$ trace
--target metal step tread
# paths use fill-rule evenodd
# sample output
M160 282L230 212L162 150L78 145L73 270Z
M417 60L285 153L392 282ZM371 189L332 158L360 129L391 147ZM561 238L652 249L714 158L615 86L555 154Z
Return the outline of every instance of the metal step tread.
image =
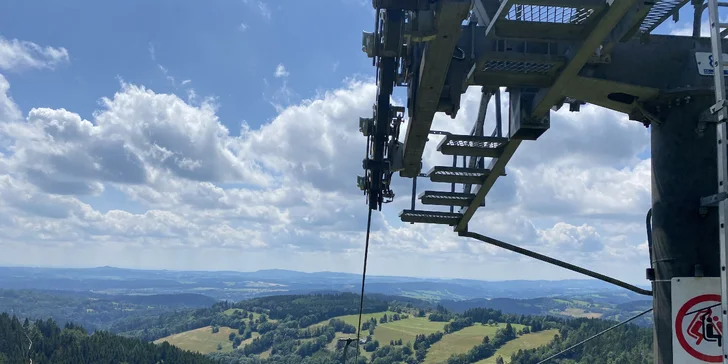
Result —
M499 156L509 140L508 138L500 137L473 136L469 135L457 135L449 134L439 143L437 150L446 155L471 156L488 157L495 158Z
M438 211L414 210L403 210L399 215L401 221L413 223L428 223L454 225L457 224L463 215L459 213L454 213Z
M491 172L487 169L459 167L439 166L435 166L428 171L425 175L433 182L455 183L470 184L480 184L483 180Z
M651 32L674 14L675 10L681 8L688 3L688 0L661 0L654 3L640 25L639 30L634 36L635 39Z
M425 191L418 196L423 204L432 205L455 206L467 206L475 198L475 194L470 193L437 191Z

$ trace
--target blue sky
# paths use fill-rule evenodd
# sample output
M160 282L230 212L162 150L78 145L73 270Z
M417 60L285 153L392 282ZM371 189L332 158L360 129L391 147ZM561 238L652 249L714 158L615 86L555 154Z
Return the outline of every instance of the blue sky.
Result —
M375 21L369 0L271 1L248 0L91 2L87 1L10 1L0 2L0 248L0 264L55 266L116 266L141 268L250 270L272 268L358 272L361 266L366 207L355 183L364 153L364 139L358 132L358 116L370 116L375 87L371 84L375 70L361 49L361 31L371 31ZM649 203L649 130L621 115L594 107L585 107L581 113L558 112L553 115L552 128L539 142L525 143L489 196L488 205L472 220L471 229L616 275L625 280L642 282L647 259L643 222ZM409 205L409 180L396 180L397 201L375 215L371 271L375 274L386 274L494 279L521 278L568 278L576 275L459 238L447 227L400 224L396 214ZM478 90L473 88L464 95L462 108L456 120L438 114L433 128L467 132L477 111ZM435 152L435 137L424 154L425 169L451 161ZM663 25L661 33L684 32L689 23ZM690 9L685 8L680 18L690 19ZM492 101L487 122L494 123ZM524 268L513 272L515 262ZM435 187L422 182L420 189Z
M361 52L361 30L373 27L371 11L366 2L344 0L328 2L281 1L265 3L256 0L98 2L78 1L3 1L0 16L3 37L31 40L42 45L60 45L69 50L70 63L53 72L26 72L7 75L10 82L23 79L13 87L13 94L23 110L39 105L70 108L85 117L90 117L100 96L113 94L119 87L118 76L130 83L139 83L158 91L186 94L185 90L194 89L198 95L216 97L220 105L218 114L233 134L239 131L241 121L246 119L252 127L268 121L278 113L270 103L285 82L292 93L290 101L314 97L317 91L340 87L344 78L359 74L370 77L372 72L371 62ZM289 75L284 79L274 77L278 64L283 64Z

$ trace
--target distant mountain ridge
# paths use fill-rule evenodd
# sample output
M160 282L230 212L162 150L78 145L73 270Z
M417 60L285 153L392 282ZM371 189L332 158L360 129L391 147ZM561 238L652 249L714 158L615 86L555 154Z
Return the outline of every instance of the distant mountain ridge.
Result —
M236 300L269 295L329 291L356 292L360 290L361 278L360 274L335 272L314 272L310 273L281 269L270 269L251 272L221 271L198 271L142 270L104 266L91 268L60 268L0 267L0 288L86 291L108 294L146 294L197 293L220 299ZM620 289L607 283L590 279L486 281L467 279L433 278L367 275L367 292L416 298L433 302L443 300L459 301L482 298L515 298L524 299L572 294L580 294L616 291Z

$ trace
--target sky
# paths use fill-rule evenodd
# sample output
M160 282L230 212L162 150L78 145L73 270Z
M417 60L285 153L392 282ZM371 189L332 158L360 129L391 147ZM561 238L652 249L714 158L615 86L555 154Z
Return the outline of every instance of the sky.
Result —
M374 27L370 0L294 1L290 0L128 1L90 1L8 0L0 5L0 265L63 267L110 266L151 269L249 271L274 268L313 271L361 272L367 205L356 184L365 150L365 139L358 131L358 117L370 117L375 94L374 67L361 49L361 33ZM472 230L632 282L644 283L644 269L649 265L644 220L650 205L649 129L621 114L590 105L574 114L567 107L552 114L551 129L536 142L524 142L468 227ZM449 226L401 224L397 215L409 205L411 180L395 177L395 202L374 213L368 272L379 275L470 278L486 280L579 278L573 273L457 236ZM477 113L479 89L472 86L465 95L457 119L438 114L432 128L467 134ZM439 138L431 138L423 158L424 169L452 162L435 150ZM691 16L686 7L681 13L682 23L661 26L661 33L688 34ZM450 186L434 186L419 179L419 191ZM491 100L486 125L494 125L494 108ZM401 90L395 100L404 103Z

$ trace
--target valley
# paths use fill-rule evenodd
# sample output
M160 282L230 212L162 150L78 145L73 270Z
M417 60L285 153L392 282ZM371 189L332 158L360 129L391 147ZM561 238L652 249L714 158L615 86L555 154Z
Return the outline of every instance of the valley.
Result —
M313 364L341 362L346 355L347 362L356 356L356 342L346 348L342 339L355 338L359 319L359 295L345 290L331 289L343 286L343 282L327 282L328 276L347 276L336 273L317 274L282 271L235 273L254 276L257 287L277 287L278 291L241 300L222 299L218 296L190 292L189 286L198 286L200 275L209 280L217 279L229 288L240 283L230 278L231 272L205 272L133 271L106 267L90 270L45 270L46 275L39 274L40 268L25 270L0 268L0 311L22 319L41 320L52 319L60 324L70 321L83 327L93 336L97 330L105 330L129 339L154 343L161 349L167 346L202 355L218 363L243 364L304 362ZM370 293L366 295L362 318L360 356L368 363L482 364L533 363L532 359L564 346L613 320L626 317L651 305L651 301L611 288L599 290L580 281L559 281L536 284L530 281L498 282L447 282L438 283L462 293L466 287L481 286L460 297L475 296L487 286L504 288L538 286L537 293L552 293L548 296L521 299L510 297L490 297L496 293L465 299L414 298L415 294L401 295ZM617 343L639 360L648 358L651 321L645 318L620 335L636 335L632 343ZM410 292L403 280L418 278L380 277L380 283L388 281L401 292ZM21 277L27 285L25 289L14 289L10 277ZM48 285L59 280L66 282L50 290ZM323 291L311 290L313 286L327 286ZM168 281L160 292L157 288L161 281ZM574 352L574 358L581 357L585 353ZM588 347L588 351L609 349ZM93 281L85 288L80 283ZM295 282L306 281L299 286Z

